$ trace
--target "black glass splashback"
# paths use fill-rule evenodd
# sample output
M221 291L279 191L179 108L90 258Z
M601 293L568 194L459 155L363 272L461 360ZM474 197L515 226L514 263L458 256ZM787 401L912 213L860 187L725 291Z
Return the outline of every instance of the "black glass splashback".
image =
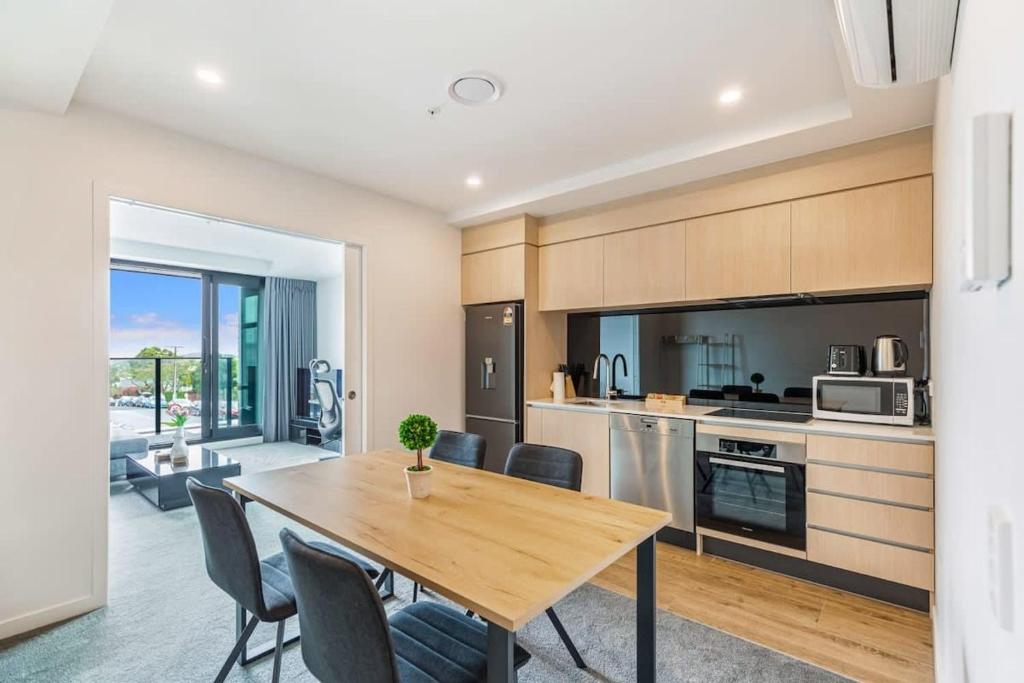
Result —
M626 359L629 374L624 378L620 362L615 384L629 395L656 393L688 394L692 390L707 390L712 398L722 391L727 398L752 397L761 405L745 404L741 407L771 409L770 404L810 405L811 377L825 372L829 344L859 344L865 347L869 364L874 337L885 334L900 335L910 348L908 375L921 378L926 364L926 296L922 291L880 298L825 300L820 303L749 308L708 308L609 314L585 313L568 315L568 360L580 395L600 396L606 380L603 369L598 383L591 378L595 356L603 351L610 359L620 352Z

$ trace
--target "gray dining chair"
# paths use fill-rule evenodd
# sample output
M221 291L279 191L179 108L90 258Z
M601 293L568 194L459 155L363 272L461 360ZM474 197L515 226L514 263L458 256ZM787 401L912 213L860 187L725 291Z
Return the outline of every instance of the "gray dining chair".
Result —
M253 616L247 624L215 679L217 683L223 682L239 657L259 622L276 623L277 629L272 680L279 681L285 621L296 614L295 596L283 552L260 560L244 510L231 494L220 488L205 485L190 476L186 486L198 518L203 545L207 572L212 581ZM367 562L334 545L320 542L312 542L320 551L346 560L366 575L368 581L379 574L378 570Z
M387 617L379 595L365 573L351 560L325 552L304 541L288 529L283 529L280 537L295 592L301 633L301 652L308 670L320 681L359 681L363 683L425 683L429 681L443 681L453 683L474 683L487 680L487 631L484 625L449 607L431 602L412 604ZM512 659L517 670L530 659L530 653L516 645Z
M525 443L520 443L512 446L507 459L504 473L509 476L576 491L581 491L583 464L580 454L572 450L549 446ZM585 669L586 665L578 650L557 615L553 607L549 607L545 612L578 668Z
M478 469L483 469L487 445L486 439L478 434L445 430L440 430L429 454L431 459Z
M445 430L440 430L429 454L430 459L468 467L476 469L483 469L487 444L486 439L479 435L470 433ZM418 600L419 592L423 586L414 581L412 600L415 604Z

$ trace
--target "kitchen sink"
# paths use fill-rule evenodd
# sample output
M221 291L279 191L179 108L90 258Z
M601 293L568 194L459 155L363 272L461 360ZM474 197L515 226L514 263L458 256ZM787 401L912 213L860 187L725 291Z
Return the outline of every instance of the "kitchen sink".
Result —
M566 403L577 405L583 405L599 407L607 407L616 401L603 400L588 398L574 398L566 401Z

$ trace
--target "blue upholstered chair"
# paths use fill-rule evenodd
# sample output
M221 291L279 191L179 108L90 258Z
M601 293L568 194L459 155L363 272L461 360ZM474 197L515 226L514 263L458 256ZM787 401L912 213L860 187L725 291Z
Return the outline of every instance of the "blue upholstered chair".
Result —
M446 606L431 602L415 603L387 618L380 597L366 574L351 560L328 553L303 541L286 528L280 536L297 600L303 660L311 673L320 681L359 681L363 683L426 683L431 680L452 683L473 683L487 680L487 633L484 625ZM513 660L517 669L529 660L530 654L517 645Z
M506 475L576 491L581 491L583 464L581 455L574 451L556 447L524 443L520 443L513 446L509 453L505 468ZM578 668L587 668L585 663L553 608L549 607L545 612L573 659Z
M296 614L296 600L284 555L279 553L260 560L243 508L226 490L205 485L191 477L185 483L198 518L204 549L207 572L212 581L253 616L246 626L216 678L217 683L224 681L259 622L278 623L273 676L274 683L279 680L285 620ZM327 554L342 558L363 573L368 581L379 574L378 570L365 561L331 544L315 542L310 545Z

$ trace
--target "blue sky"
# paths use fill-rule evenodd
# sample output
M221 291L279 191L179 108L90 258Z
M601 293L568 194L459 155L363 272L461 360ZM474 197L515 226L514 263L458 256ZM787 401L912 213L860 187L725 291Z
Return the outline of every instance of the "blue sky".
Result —
M201 296L202 284L200 279L111 269L110 277L110 356L115 357L133 357L145 346L155 346L169 349L179 345L178 355L198 355L201 348ZM238 299L233 296L222 296L220 304L221 349L232 349L237 345L238 323Z

